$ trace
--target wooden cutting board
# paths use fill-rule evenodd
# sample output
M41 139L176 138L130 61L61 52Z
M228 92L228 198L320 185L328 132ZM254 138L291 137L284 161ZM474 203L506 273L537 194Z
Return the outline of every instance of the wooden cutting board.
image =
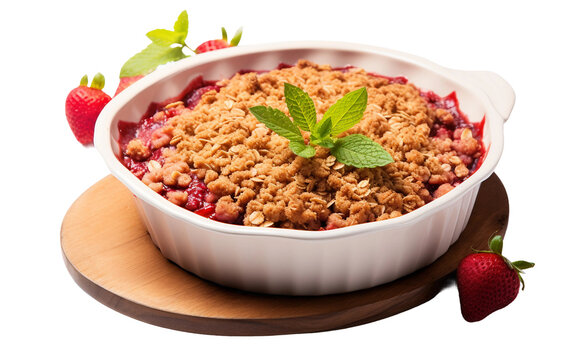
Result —
M188 332L223 335L266 335L315 332L349 327L386 318L419 305L433 298L453 276L460 260L474 249L485 249L489 238L493 233L504 234L508 222L509 206L506 192L500 179L494 174L482 184L473 213L464 232L445 254L430 265L410 275L387 284L351 293L311 297L278 296L250 293L223 287L197 277L164 258L152 242L136 210L132 195L120 182L110 175L96 183L75 201L64 218L61 230L61 245L65 263L72 277L83 290L105 305L123 314L150 324Z

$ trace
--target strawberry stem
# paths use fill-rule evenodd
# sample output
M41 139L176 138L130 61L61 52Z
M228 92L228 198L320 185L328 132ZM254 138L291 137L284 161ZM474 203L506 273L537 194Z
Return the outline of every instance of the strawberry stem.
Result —
M80 81L80 86L87 86L88 82L88 78L87 74L83 76Z
M488 243L489 247L493 252L501 255L503 247L503 240L501 236L500 235L496 235L491 238Z
M532 268L535 264L534 263L522 260L512 262L502 255L503 243L503 239L501 235L492 236L488 242L489 250L474 250L475 252L480 253L494 253L502 257L506 264L512 269L516 272L522 285L522 290L525 288L524 281L521 275L524 269Z
M98 72L94 77L90 86L91 88L101 90L105 85L105 80L104 76L100 73Z
M221 28L222 34L222 41L223 39L226 43L227 39L227 33L225 28L223 27Z
M512 262L512 266L518 270L518 271L522 271L522 270L534 267L535 264L533 263L521 260L517 260L519 261Z
M237 46L239 43L241 39L242 35L242 32L243 30L241 26L237 31L232 39L231 38L230 46Z

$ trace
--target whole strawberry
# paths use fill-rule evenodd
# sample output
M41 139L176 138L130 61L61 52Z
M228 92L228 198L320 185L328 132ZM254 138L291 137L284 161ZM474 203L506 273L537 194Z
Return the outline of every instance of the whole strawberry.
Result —
M462 315L466 321L471 322L480 321L492 313L509 305L518 296L520 285L525 285L521 276L522 270L533 267L533 263L522 261L511 262L502 255L503 239L498 234L489 240L489 250L476 252L465 257L460 263L457 270L457 281Z
M66 116L70 127L76 138L82 145L89 145L93 144L93 140L95 123L100 113L105 106L112 98L102 91L105 84L105 79L103 75L99 73L95 75L90 86L88 88L88 79L87 74L83 76L78 87L74 89L68 94L65 105Z
M239 28L232 39L231 38L230 44L227 40L227 33L224 27L222 29L222 39L212 40L204 42L198 46L195 50L195 54L205 53L211 51L230 47L238 45L242 36L242 28Z

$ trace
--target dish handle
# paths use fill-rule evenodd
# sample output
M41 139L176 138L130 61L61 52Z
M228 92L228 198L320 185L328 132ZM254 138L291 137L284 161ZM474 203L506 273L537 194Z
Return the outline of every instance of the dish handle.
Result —
M502 118L504 122L507 121L515 103L515 93L513 89L505 79L495 73L486 71L466 71L456 70L459 74L468 78L483 90L497 112Z

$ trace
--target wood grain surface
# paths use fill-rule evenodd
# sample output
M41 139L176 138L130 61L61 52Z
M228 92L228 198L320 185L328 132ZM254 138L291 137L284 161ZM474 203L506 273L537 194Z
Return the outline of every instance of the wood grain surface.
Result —
M443 256L430 265L414 273L387 284L351 293L312 297L278 296L250 293L223 287L197 277L164 258L152 242L136 210L132 195L120 182L110 175L93 185L72 204L63 221L61 229L61 245L65 264L76 283L91 296L107 306L123 314L150 324L188 332L222 335L268 335L324 331L354 326L382 319L412 308L432 299L452 277L460 260L474 249L486 248L489 237L495 232L503 235L507 226L509 206L506 192L500 180L494 173L481 187L470 221L460 237Z

